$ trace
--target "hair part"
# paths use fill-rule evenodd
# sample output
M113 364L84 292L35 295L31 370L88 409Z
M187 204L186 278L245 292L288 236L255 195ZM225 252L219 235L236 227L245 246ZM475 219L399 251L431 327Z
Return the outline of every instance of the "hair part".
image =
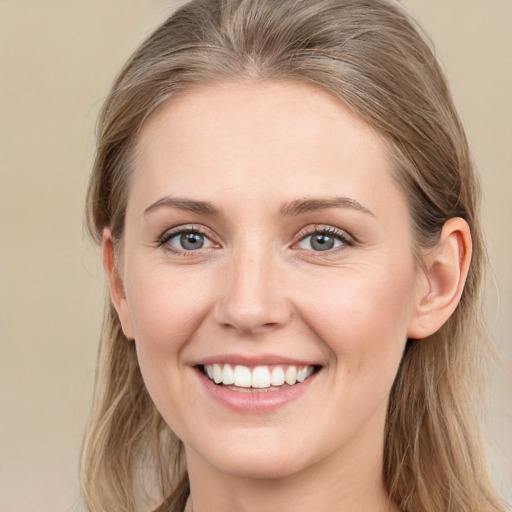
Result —
M454 314L439 331L425 340L409 340L391 393L386 426L383 475L391 499L404 511L505 511L505 507L495 493L487 476L472 399L481 381L481 362L491 350L481 311L486 258L479 218L480 188L465 135L444 76L426 36L396 0L193 0L179 9L144 42L123 68L104 104L98 121L97 152L87 196L86 226L93 239L100 243L104 227L109 227L116 247L122 244L125 214L137 137L147 118L169 99L205 85L243 80L255 82L283 81L307 84L331 93L386 140L395 182L408 197L412 231L418 253L436 244L445 221L462 216L470 226L473 242L473 257L462 299ZM83 450L81 468L83 496L87 509L135 512L142 486L138 474L147 470L158 477L160 512L182 510L189 490L182 444L165 423L148 395L141 376L133 343L124 338L115 310L109 302L107 306L98 361L93 409Z

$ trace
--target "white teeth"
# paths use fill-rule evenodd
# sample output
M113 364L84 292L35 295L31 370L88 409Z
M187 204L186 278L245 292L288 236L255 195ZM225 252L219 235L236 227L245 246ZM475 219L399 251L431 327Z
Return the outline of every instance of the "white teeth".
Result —
M234 382L235 386L242 387L251 387L251 372L249 368L241 365L236 365L234 371Z
M213 376L215 383L219 384L220 383L222 382L222 369L219 364L214 364L213 367Z
M297 368L294 366L289 366L286 372L285 377L285 381L288 385L292 385L296 383L297 372Z
M229 364L225 364L223 370L222 379L222 383L226 385L229 385L234 384L234 374L233 370Z
M265 390L269 390L273 387L279 387L286 383L289 386L302 382L312 375L314 368L313 366L302 366L288 365L285 373L283 366L278 365L271 368L267 366L258 366L252 369L242 365L235 365L234 370L230 364L220 364L204 365L205 372L209 379L215 382L216 384L231 385L242 388L253 388Z
M302 382L308 378L312 373L314 368L310 367L300 367L297 372L297 377L296 377L298 382Z
M268 367L264 366L260 366L253 369L252 375L252 388L266 388L270 386L271 382L271 376Z
M298 368L297 372L296 377L297 382L301 382L305 381L307 368L303 367L299 368Z
M280 386L284 384L285 380L285 376L283 368L281 366L277 366L272 369L271 378L271 384L274 386Z

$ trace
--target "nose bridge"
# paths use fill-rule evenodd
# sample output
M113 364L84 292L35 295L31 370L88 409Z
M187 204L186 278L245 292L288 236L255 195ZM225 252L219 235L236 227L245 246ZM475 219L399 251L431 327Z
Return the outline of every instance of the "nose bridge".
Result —
M228 265L226 274L223 278L223 292L218 304L217 313L217 319L219 323L230 326L244 333L249 333L259 330L264 327L278 326L286 322L290 315L290 308L284 292L278 266L277 257L269 246L255 243L245 243L234 249Z

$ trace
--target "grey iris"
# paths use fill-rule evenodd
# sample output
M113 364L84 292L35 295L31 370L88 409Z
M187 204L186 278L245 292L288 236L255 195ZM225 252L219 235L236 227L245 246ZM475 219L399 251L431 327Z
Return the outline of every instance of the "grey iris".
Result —
M204 238L203 234L190 232L188 233L183 233L180 237L180 242L183 248L187 250L194 250L199 249L203 246L204 242Z
M333 237L326 234L316 234L311 237L311 246L314 250L319 251L324 251L332 249L334 247L335 241Z

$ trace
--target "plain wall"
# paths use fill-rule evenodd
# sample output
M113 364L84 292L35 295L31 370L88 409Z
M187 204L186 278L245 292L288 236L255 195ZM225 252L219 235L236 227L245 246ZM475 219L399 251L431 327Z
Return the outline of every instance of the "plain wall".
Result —
M103 308L103 278L98 251L84 237L82 227L84 194L94 152L94 129L96 114L113 78L128 55L171 10L174 1L140 0L0 0L0 512L59 512L80 509L77 476L78 456L91 399L95 362ZM512 264L512 0L406 0L434 40L451 81L456 102L462 114L483 179L485 194L484 212L491 257L500 292L501 307L491 286L487 306L491 331L505 363L492 374L489 456L494 477L503 494L512 501Z

